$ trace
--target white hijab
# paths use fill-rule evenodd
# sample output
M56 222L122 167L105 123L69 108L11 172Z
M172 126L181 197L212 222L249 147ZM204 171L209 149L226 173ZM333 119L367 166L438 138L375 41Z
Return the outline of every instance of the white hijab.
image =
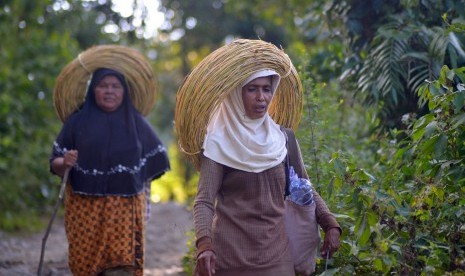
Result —
M280 126L274 122L267 112L262 118L256 119L251 119L246 115L242 97L242 87L257 78L261 77L272 76L272 92L275 93L279 83L280 77L278 73L272 70L264 69L253 74L239 87L233 90L220 105L213 115L208 125L206 134L202 148L205 156L221 164L237 169L249 172L261 172L276 166L283 161L287 153L285 136L280 129Z

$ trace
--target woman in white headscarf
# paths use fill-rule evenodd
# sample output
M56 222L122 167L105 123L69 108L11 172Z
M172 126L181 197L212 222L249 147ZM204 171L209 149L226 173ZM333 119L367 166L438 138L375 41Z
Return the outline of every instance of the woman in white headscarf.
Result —
M210 121L204 141L197 195L194 204L194 223L196 234L197 258L196 275L276 275L283 276L295 274L284 223L284 199L283 194L286 184L285 161L287 153L285 135L281 129L268 114L268 107L279 84L280 76L274 70L264 69L251 75L242 85L231 91L215 112ZM317 221L326 233L321 254L331 253L338 249L341 228L318 193L314 191L314 200L317 205Z

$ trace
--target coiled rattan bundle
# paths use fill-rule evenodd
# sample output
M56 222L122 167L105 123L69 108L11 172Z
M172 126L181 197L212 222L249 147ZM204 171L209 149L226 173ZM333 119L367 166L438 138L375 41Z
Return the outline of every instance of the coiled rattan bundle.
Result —
M128 84L129 94L133 104L138 111L145 116L149 113L155 104L158 91L157 82L152 67L146 58L139 52L132 48L116 45L98 45L90 48L83 52L71 62L63 68L56 80L54 91L54 104L55 110L59 118L64 122L73 112L77 110L84 101L87 90L87 85L92 73L97 69L104 67L118 71L124 75Z
M264 68L273 69L281 75L281 81L269 107L269 113L275 122L285 127L296 129L300 121L303 105L303 96L302 87L298 73L286 53L272 44L261 40L238 39L229 44L219 48L210 54L198 64L186 78L177 93L175 115L175 127L178 138L179 147L197 170L199 170L201 149L210 117L226 96L236 87L241 84L254 73Z

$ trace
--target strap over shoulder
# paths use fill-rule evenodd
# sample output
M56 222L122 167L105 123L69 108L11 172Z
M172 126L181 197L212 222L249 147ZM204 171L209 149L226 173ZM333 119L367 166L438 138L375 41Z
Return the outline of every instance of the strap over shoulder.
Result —
M286 144L288 152L287 161L289 163L288 165L292 166L297 174L301 177L305 175L303 171L304 168L302 166L300 161L299 163L300 156L300 152L297 144L297 140L296 140L294 131L292 129L288 128L281 127L281 129L284 133L286 137Z
M301 161L301 155L293 129L285 128L281 126L281 129L286 137L287 156L286 159L286 185L284 193L284 198L289 195L290 191L289 190L289 166L292 166L299 177L303 177L307 175L303 171L304 169Z

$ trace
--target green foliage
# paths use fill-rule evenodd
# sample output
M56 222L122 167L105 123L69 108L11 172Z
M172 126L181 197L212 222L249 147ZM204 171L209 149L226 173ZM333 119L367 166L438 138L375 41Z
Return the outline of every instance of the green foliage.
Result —
M15 230L25 228L36 228L40 220L35 221L30 217L37 218L51 211L57 198L59 178L50 174L48 161L53 141L59 131L61 124L55 113L53 105L53 88L55 80L62 68L70 61L76 57L78 52L90 45L113 42L108 35L101 32L101 26L118 17L110 10L111 0L100 6L97 2L69 1L33 1L11 0L0 3L0 34L2 38L0 46L0 129L0 229ZM96 17L103 19L96 23Z
M333 1L332 8L328 11L330 19L338 19L343 25L333 24L333 32L343 33L342 37L350 46L344 68L344 72L341 76L348 86L354 88L355 94L368 105L379 107L378 116L381 122L380 128L398 128L402 125L401 118L405 113L416 113L420 116L428 111L417 106L417 96L415 92L425 79L437 77L440 69L443 64L454 67L459 67L465 65L464 38L460 35L460 27L464 19L463 14L456 11L465 9L463 1L382 1L372 0L366 1L348 0L346 1ZM447 32L443 31L445 26L455 26L448 28Z
M360 159L350 154L334 153L330 161L334 193L337 204L331 207L335 212L346 215L340 219L344 231L341 258L338 262L339 269L346 269L350 267L358 273L367 273L371 271L384 275L390 274L425 275L458 275L465 272L465 221L463 215L465 211L465 191L463 183L465 182L465 141L463 84L465 79L465 68L451 70L443 66L439 79L424 84L419 91L419 96L423 101L427 101L432 112L418 118L405 116L404 120L407 126L405 130L393 132L372 142L378 149L374 158L376 162L369 171L357 165Z
M64 61L70 59L75 46L72 42L63 43L70 38L68 33L59 34L45 27L42 21L46 4L21 1L10 1L9 5L4 6L0 11L0 33L3 38L1 46L0 63L4 66L0 68L0 152L0 187L2 191L0 198L1 213L0 220L0 228L12 230L28 225L33 226L32 220L26 216L36 215L45 209L56 195L52 187L56 179L50 177L48 170L48 157L51 149L52 133L57 132L58 126L52 103L52 90L54 78L49 76L57 76Z
M7 0L0 3L0 65L0 228L10 230L40 227L40 217L51 211L57 196L59 179L48 172L48 159L52 142L61 126L54 113L52 94L54 81L61 69L82 50L94 44L116 43L137 46L151 57L160 82L160 101L148 119L160 126L160 136L167 141L174 136L171 132L176 91L185 76L201 59L230 38L237 36L263 39L283 46L299 69L305 88L305 105L304 116L297 133L308 171L313 183L335 214L344 230L342 248L333 260L329 260L326 275L464 275L465 214L464 161L465 145L463 19L464 1L293 0L223 1L161 1L167 17L162 34L154 39L142 40L141 31L144 25L134 26L135 16L124 18L113 11L111 1L39 1ZM176 150L175 143L168 142L172 171L153 183L154 200L177 200L190 204L195 194L198 175ZM187 272L192 272L195 248L192 235L184 265ZM325 259L318 259L317 274L324 271ZM118 27L116 33L105 33L106 24ZM389 126L388 130L374 134L373 128ZM176 34L183 34L179 40L169 40ZM361 107L359 99L370 105Z
M191 231L187 233L189 238L187 244L188 251L187 253L184 257L182 261L182 263L183 271L188 275L194 275L193 271L194 272L196 264L196 256L197 252L195 244L196 239L194 230Z
M395 18L393 21L380 27L377 34L371 44L371 48L365 60L359 75L358 85L362 99L368 104L372 105L381 104L380 116L383 121L383 125L390 128L399 126L400 117L405 113L414 112L424 114L421 108L416 105L418 98L412 91L416 91L425 79L438 76L441 64L458 64L463 63L463 58L458 58L455 54L457 50L451 42L450 37L443 29L435 27L429 28L400 20Z
M397 167L392 164L393 157L401 154L408 142L400 139L407 136L405 132L393 130L379 136L371 135L374 128L381 126L400 127L400 118L407 113L413 121L418 115L409 112L417 112L420 116L428 111L417 104L419 98L414 92L425 79L438 75L443 63L459 64L463 61L459 55L453 55L460 50L460 39L454 45L450 39L451 35L436 27L441 25L441 18L432 16L432 11L440 12L444 11L442 4L426 3L427 9L424 14L416 14L418 1L393 2L398 6L378 1L305 1L275 1L265 3L273 8L285 6L274 19L289 22L293 20L300 32L299 40L292 41L286 50L293 56L292 60L301 67L302 76L306 89L306 101L305 114L298 132L299 139L309 173L317 189L335 213L343 228L343 244L338 257L329 262L330 269L327 273L342 275L355 274L416 273L426 255L419 256L413 249L425 245L424 238L413 244L407 234L415 228L407 223L411 209L403 197L410 197L411 182L404 183L404 176L413 174L411 165ZM227 7L236 12L254 10L244 2L236 2ZM372 107L361 107L354 99L351 90L359 92ZM461 6L456 0L444 6L451 17L458 20L462 17L452 11L451 5ZM400 231L389 230L391 220L406 226ZM449 257L439 253L430 260L444 260ZM324 260L319 258L317 272L323 272ZM389 14L402 14L401 19L394 18ZM340 75L346 82L340 83L335 79ZM254 6L259 7L265 1L255 1ZM256 16L264 9L257 8L253 11ZM286 28L295 32L291 22ZM360 85L364 90L356 90L361 76ZM379 214L396 214L385 218ZM343 44L351 45L350 52ZM262 12L263 18L268 18L266 12ZM357 75L362 68L364 75ZM424 273L433 270L429 266ZM431 244L440 249L442 245ZM292 10L292 16L285 12Z
M304 86L305 96L304 115L297 132L297 136L310 179L316 189L324 199L338 220L343 230L342 238L344 242L340 251L336 258L328 261L329 270L324 275L348 275L355 272L360 273L370 270L352 264L353 260L350 251L357 250L357 244L346 243L347 239L354 235L349 231L357 225L357 231L362 231L363 227L367 222L372 220L372 215L368 214L362 219L357 220L357 216L346 211L353 208L340 198L349 195L345 184L341 179L345 174L347 169L345 163L341 161L346 156L358 155L357 161L365 165L370 164L371 149L365 146L369 141L370 130L376 121L372 121L370 115L373 111L364 108L352 100L350 93L346 92L336 83L319 83L309 74L310 70L302 70L302 78ZM317 260L317 274L322 273L326 265L326 260L322 257ZM373 177L364 171L357 176L367 182ZM362 238L366 241L366 230ZM305 64L302 68L307 68Z
M39 217L39 216L35 210L30 210L25 212L4 212L0 213L1 229L8 232L23 232L27 234L36 232L43 229L44 222Z
M372 115L374 113L374 109L365 108L358 103L353 101L351 94L343 89L338 82L325 83L318 82L315 78L311 68L312 64L311 57L305 56L304 60L308 60L308 64L302 64L301 77L303 82L304 92L304 114L297 133L298 134L301 148L304 153L304 161L309 171L309 175L317 185L327 186L330 182L322 182L329 178L327 174L328 161L332 158L332 152L339 151L350 153L356 153L363 157L362 160L366 160L371 153L369 149L364 149L364 144L369 138L371 130L377 122ZM331 196L330 192L327 196Z
M185 1L161 0L162 11L168 14L168 21L163 30L167 34L174 35L173 39L182 41L182 46L186 47L186 54L193 50L198 50L205 47L212 51L222 45L225 41L234 37L250 38L255 39L260 38L278 44L282 45L286 43L285 34L282 26L283 23L274 13L282 10L276 5L267 5L266 8L261 8L259 3L253 3L206 0L202 1Z
M188 176L187 174L189 167L184 164L179 152L176 144L171 144L168 149L168 153L171 167L171 170L164 175L159 179L153 181L151 194L152 201L156 202L160 202L174 201L186 204L192 199L195 194L195 190L198 179L198 174Z

